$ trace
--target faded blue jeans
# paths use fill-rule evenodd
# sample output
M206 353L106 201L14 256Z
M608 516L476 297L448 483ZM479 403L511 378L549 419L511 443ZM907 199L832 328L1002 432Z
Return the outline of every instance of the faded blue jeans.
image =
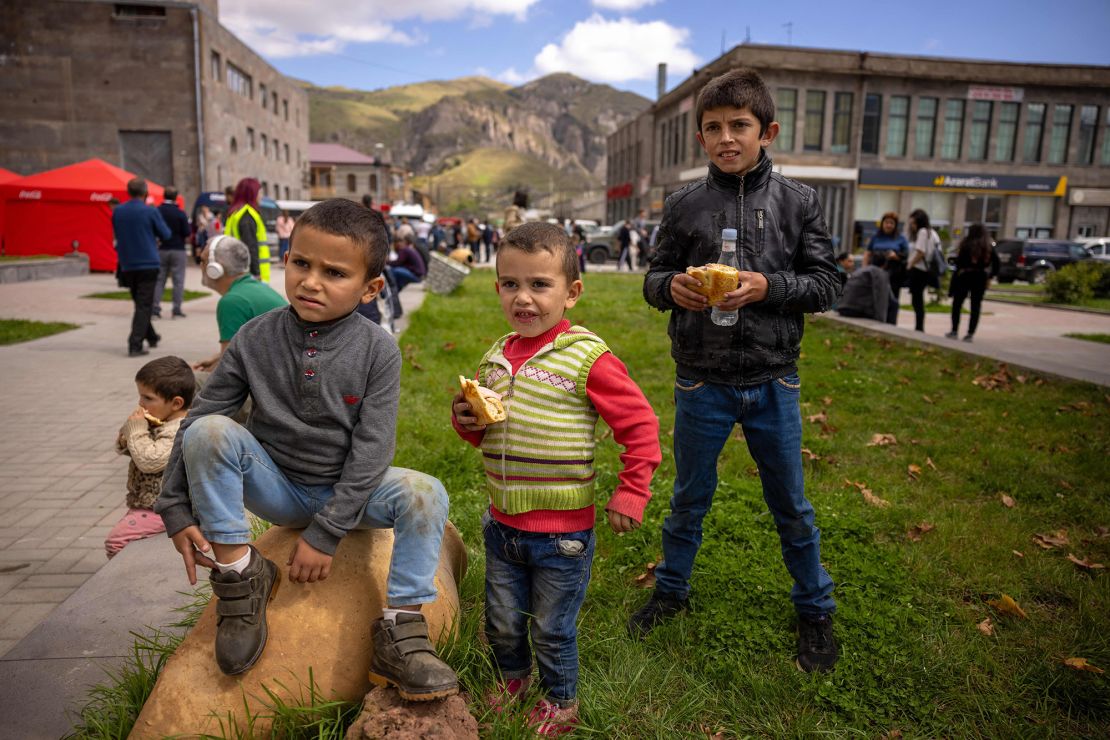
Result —
M215 415L199 418L186 429L182 444L192 504L203 535L210 541L222 544L246 544L251 540L246 510L269 522L285 527L306 528L333 495L332 485L307 486L290 481L251 433L227 417ZM370 493L358 529L393 528L395 537L387 584L388 605L410 605L431 602L437 597L434 579L439 560L441 542L448 511L448 497L439 479L403 468L390 467L376 490Z
M820 533L814 524L814 509L805 497L801 451L800 380L796 374L755 386L742 388L677 378L675 388L676 415L673 435L676 475L670 513L663 526L662 543L664 560L655 571L658 590L686 598L694 562L702 541L702 521L710 508L718 481L717 466L719 456L736 423L741 424L750 452L758 467L765 500L778 530L784 562L795 583L790 596L798 613L808 617L832 613L836 607L831 595L833 583L820 561Z
M573 703L576 697L578 677L577 619L590 579L596 537L592 529L569 533L555 534L526 532L499 523L487 512L482 516L486 556L486 634L496 667L504 681L531 676L533 650L539 667L541 687L549 701L565 706Z

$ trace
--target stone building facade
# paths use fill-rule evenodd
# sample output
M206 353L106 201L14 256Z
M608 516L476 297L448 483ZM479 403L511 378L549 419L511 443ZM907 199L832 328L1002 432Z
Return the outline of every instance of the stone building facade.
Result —
M218 22L218 0L154 0L122 4L97 0L38 0L0 4L0 129L0 165L25 175L97 157L160 183L176 185L190 204L201 191L221 190L248 175L260 179L264 196L299 199L308 196L308 99L304 89L272 67Z
M360 201L364 194L372 195L375 205L409 202L414 198L406 170L340 144L313 142L309 146L311 196L313 200L337 197Z
M947 240L956 240L970 223L984 222L996 236L1075 237L1110 233L1110 67L991 62L742 44L697 71L608 139L610 158L635 163L624 168L610 164L607 216L613 222L644 208L658 218L666 194L705 174L706 157L696 140L695 102L699 90L712 78L732 68L752 67L761 74L773 93L781 132L769 151L778 170L817 189L831 233L841 245L865 245L883 211L896 211L904 219L917 207L925 210Z

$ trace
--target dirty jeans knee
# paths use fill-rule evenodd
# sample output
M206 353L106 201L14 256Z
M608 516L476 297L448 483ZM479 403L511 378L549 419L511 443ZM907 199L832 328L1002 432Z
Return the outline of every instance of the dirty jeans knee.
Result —
M364 511L360 528L393 528L395 537L387 585L387 600L392 606L428 603L436 599L434 577L438 564L444 528L448 517L449 505L447 493L439 480L423 473L391 466L376 490L372 493Z

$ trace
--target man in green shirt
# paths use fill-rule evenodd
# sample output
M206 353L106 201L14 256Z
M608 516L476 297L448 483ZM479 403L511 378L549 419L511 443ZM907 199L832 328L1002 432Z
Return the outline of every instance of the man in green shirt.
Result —
M217 305L217 320L219 331L220 351L211 357L193 364L193 370L209 372L213 371L235 333L248 321L275 308L287 306L287 301L268 285L259 281L250 274L250 254L247 246L236 238L223 235L208 241L200 256L204 285L222 295Z

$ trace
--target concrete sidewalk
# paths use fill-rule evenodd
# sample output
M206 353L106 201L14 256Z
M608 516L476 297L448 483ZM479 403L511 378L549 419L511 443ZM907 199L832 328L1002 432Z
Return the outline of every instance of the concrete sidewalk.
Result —
M132 302L82 298L86 294L118 290L113 275L89 275L0 286L0 317L72 322L82 328L30 342L0 347L0 451L0 655L4 655L106 562L102 540L124 511L127 460L114 452L114 436L137 400L133 377L139 367L153 357L173 353L191 362L210 356L218 349L215 294L183 304L187 318L155 321L163 342L149 357L128 358L125 349L132 311ZM405 312L400 328L423 300L423 287L416 283L401 293ZM202 291L199 269L191 265L187 272L186 287ZM284 296L283 271L275 268L270 284ZM172 573L180 588L187 584L182 573Z

